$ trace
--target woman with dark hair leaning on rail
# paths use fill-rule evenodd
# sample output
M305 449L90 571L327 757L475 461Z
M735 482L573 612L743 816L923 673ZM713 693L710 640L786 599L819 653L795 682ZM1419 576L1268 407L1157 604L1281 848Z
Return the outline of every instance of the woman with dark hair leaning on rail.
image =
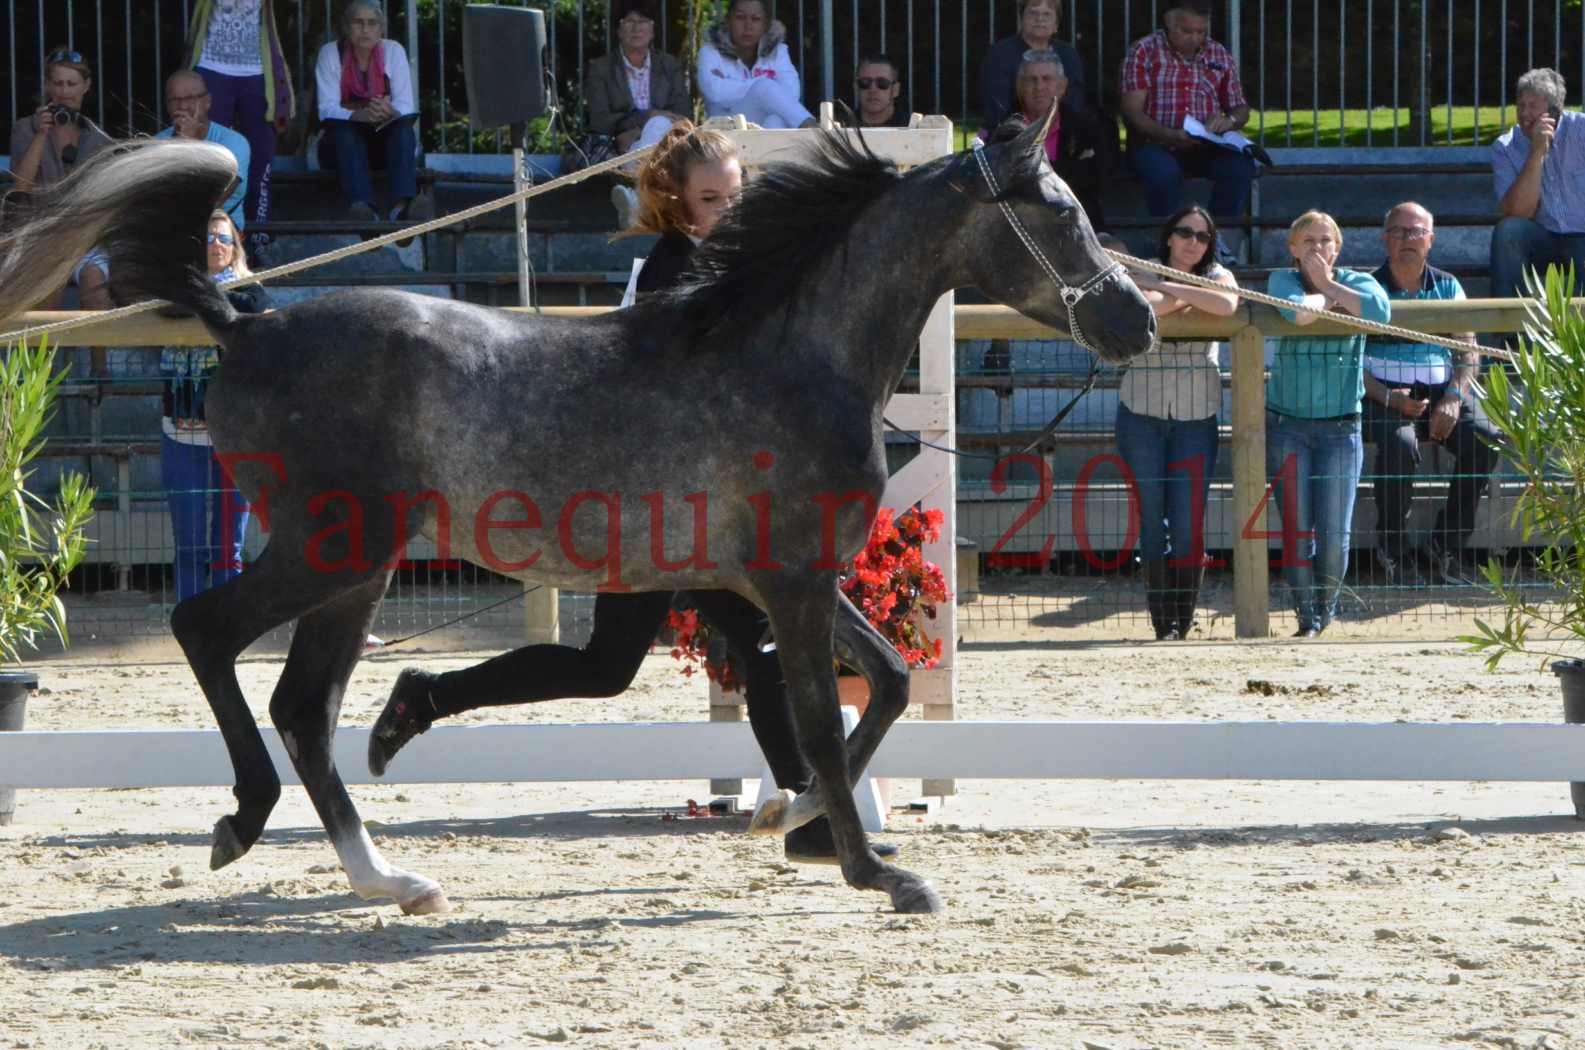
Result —
M1134 478L1140 517L1140 553L1147 581L1146 603L1157 640L1188 638L1204 573L1205 552L1204 525L1208 492L1218 455L1218 415L1222 398L1217 343L1205 340L1164 342L1130 364L1121 384L1115 426L1118 449ZM1168 218L1161 232L1157 258L1171 267L1236 288L1235 277L1215 260L1216 225L1206 209L1192 204ZM1226 317L1237 309L1237 296L1138 272L1131 274L1159 317L1202 313Z
M559 645L529 645L468 669L438 674L410 668L402 672L369 737L369 768L377 777L407 742L439 720L479 708L577 697L598 698L617 695L629 688L677 595L653 593L597 593L592 634L583 649ZM724 135L682 121L671 129L644 163L638 178L639 212L633 234L661 234L637 279L640 298L677 284L686 271L689 257L737 196L742 176L735 145ZM726 640L733 664L740 670L751 728L779 787L801 793L812 783L812 771L799 749L793 715L776 652L761 649L769 619L748 600L725 590L685 594L704 622ZM787 859L804 863L837 863L829 822L823 817L786 834L783 845ZM896 846L870 843L881 858L896 857Z

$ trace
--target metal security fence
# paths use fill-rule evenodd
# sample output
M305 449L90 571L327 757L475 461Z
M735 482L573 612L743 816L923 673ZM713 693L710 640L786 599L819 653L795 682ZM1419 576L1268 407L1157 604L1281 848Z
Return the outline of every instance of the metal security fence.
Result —
M1512 83L1525 69L1547 64L1585 84L1585 14L1577 0L1353 0L1346 4L1299 0L1227 0L1217 8L1212 32L1238 55L1247 93L1257 112L1250 126L1265 145L1429 145L1485 142L1512 119ZM983 103L979 83L982 56L991 43L1016 32L1016 5L1010 0L768 0L775 16L787 25L792 59L803 74L805 102L851 97L851 78L861 55L885 50L902 66L903 104L912 111L947 114L960 123L977 124ZM88 110L115 134L153 131L164 123L161 82L178 61L192 0L9 0L0 17L0 45L8 60L0 109L20 115L36 107L45 49L64 42L83 51L98 70ZM499 150L499 138L470 134L466 127L460 25L465 0L389 0L389 34L415 55L427 147L437 151ZM1115 109L1118 67L1130 43L1158 26L1166 0L1064 0L1059 36L1075 44L1099 101ZM518 0L507 5L546 9L550 71L573 129L578 123L585 63L613 46L608 0ZM283 43L301 89L308 88L315 51L332 31L341 0L301 0L275 5ZM675 54L682 50L688 0L661 0L657 43ZM541 126L539 145L554 149L556 135Z

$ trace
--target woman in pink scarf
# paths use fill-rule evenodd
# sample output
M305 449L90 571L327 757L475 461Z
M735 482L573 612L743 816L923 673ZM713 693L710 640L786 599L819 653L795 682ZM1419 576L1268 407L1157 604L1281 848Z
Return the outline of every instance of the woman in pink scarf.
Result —
M319 53L316 65L318 108L324 131L318 150L321 167L339 172L350 216L363 222L381 219L422 221L434 215L431 199L417 195L417 112L408 57L400 44L385 38L386 14L378 0L351 0L343 10L341 39L326 44ZM378 208L371 170L383 168L388 176L388 205Z

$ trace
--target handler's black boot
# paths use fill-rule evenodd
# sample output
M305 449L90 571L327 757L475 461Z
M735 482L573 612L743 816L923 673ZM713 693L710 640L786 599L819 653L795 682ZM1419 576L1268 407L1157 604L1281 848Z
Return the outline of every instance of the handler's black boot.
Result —
M1203 584L1205 569L1202 564L1197 566L1174 567L1169 570L1174 584L1172 597L1169 603L1181 637L1186 639L1195 624L1195 614L1199 594Z
M389 762L407 742L428 729L440 714L434 703L432 692L435 675L415 668L408 668L401 672L382 711L371 730L368 748L368 764L371 775L382 776Z
M793 863L835 865L839 863L835 848L833 835L828 819L823 816L788 833L784 838L784 851L787 860ZM901 852L896 845L870 841L870 847L881 860L892 863Z
M1156 640L1176 640L1182 637L1177 617L1177 609L1170 588L1168 562L1164 559L1149 559L1144 562L1147 587L1146 600Z

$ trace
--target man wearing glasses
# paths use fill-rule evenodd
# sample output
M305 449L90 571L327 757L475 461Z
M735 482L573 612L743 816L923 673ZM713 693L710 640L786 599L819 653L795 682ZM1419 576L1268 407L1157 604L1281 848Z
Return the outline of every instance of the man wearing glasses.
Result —
M165 87L165 105L172 122L171 126L157 133L156 138L181 138L194 141L208 141L223 146L235 157L240 179L222 206L240 232L245 229L246 217L243 206L249 186L251 152L248 140L238 132L210 119L211 97L202 76L192 70L178 70L167 79Z
M1441 443L1454 456L1454 472L1446 498L1420 556L1435 583L1464 584L1471 582L1459 565L1465 542L1473 529L1476 510L1498 456L1491 442L1496 432L1482 411L1475 393L1480 355L1443 348L1369 335L1364 362L1364 427L1366 439L1375 444L1376 559L1386 584L1415 586L1423 582L1408 532L1415 475L1420 462L1420 441ZM1393 300L1462 300L1466 296L1457 278L1427 263L1435 238L1432 213L1415 202L1403 202L1385 216L1383 238L1388 258L1373 275ZM1468 333L1451 338L1473 341Z
M881 54L868 55L861 61L855 77L856 103L855 107L860 127L888 127L907 128L912 115L905 109L899 109L900 81L897 66L888 56Z

